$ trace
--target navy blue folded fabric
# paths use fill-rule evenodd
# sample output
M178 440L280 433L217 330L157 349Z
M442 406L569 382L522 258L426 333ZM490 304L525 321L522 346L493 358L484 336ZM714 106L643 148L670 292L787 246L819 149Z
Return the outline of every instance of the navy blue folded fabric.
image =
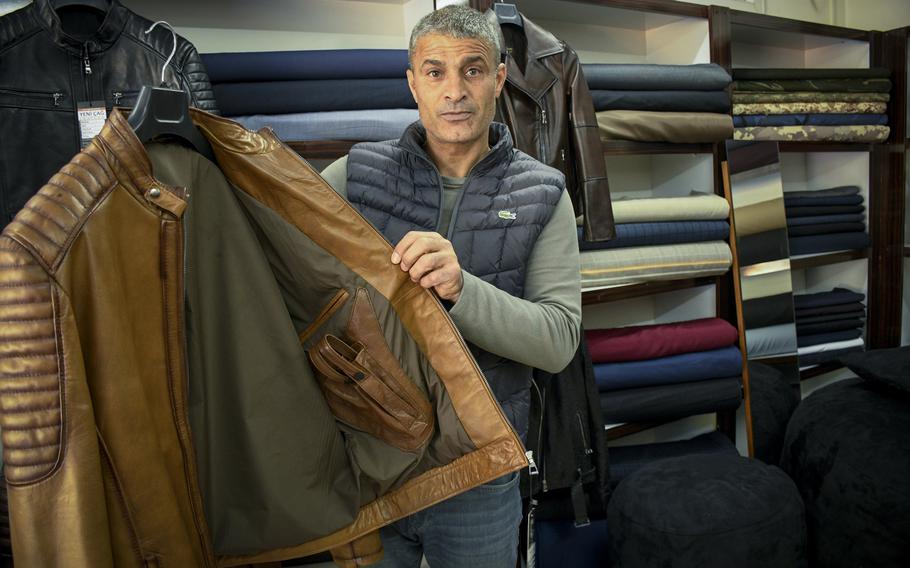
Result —
M836 306L861 302L865 299L865 294L844 288L836 287L829 291L805 294L798 294L793 296L794 309L798 312L812 308L816 308L828 306Z
M783 192L785 196L798 197L838 196L859 194L861 190L859 186L852 185L848 186L840 186L818 190L809 190L787 191Z
M663 459L688 455L721 454L738 455L738 451L728 437L717 430L687 440L639 445L610 447L610 483L615 486L619 481L643 467L658 460Z
M829 113L819 114L792 114L770 115L733 115L734 127L779 126L813 125L820 126L855 125L888 125L888 118L887 114L867 114L853 113L849 114Z
M786 209L785 213L788 218L793 217L804 217L826 215L834 215L862 213L865 209L865 205L835 205L831 206L793 206Z
M606 424L668 420L689 416L739 408L742 395L741 376L675 384L627 389L601 393L600 398L601 409Z
M591 95L595 111L614 110L631 110L729 113L731 108L730 95L725 91L653 91L609 90L591 90Z
M854 318L849 318L845 319L837 319L823 322L813 323L796 322L797 336L809 336L823 333L840 331L844 330L861 329L865 323L862 319Z
M801 315L796 318L796 326L807 325L834 321L849 320L854 320L858 319L861 321L865 319L865 309L859 309L852 311L811 316Z
M733 76L736 80L767 80L780 79L784 80L791 79L839 79L862 78L890 78L890 70L886 68L754 68L738 68L732 70Z
M860 328L849 329L808 335L797 335L797 343L798 347L805 347L822 344L850 340L861 336L864 331Z
M861 295L860 300L849 300L842 296L835 296L832 301L838 303L822 305L813 305L795 309L795 313L796 321L802 321L803 318L819 316L825 316L837 314L845 314L850 312L865 311L865 306L862 301L865 295ZM814 302L823 301L824 297L812 301ZM794 296L794 304L796 301L796 296ZM846 291L852 294L854 292Z
M262 114L283 114L328 111L417 108L405 78L393 79L304 80L245 83L227 83L214 85L214 94L223 116L231 116Z
M801 225L788 228L788 234L792 237L822 234L844 233L862 231L866 229L865 223L860 222L858 223L826 223L810 225Z
M793 322L792 297L790 292L768 296L748 299L743 301L743 316L747 329L753 329L785 324Z
M724 90L731 81L731 77L723 68L716 64L676 65L632 64L583 64L582 69L590 90L604 90L673 91L686 90L717 91Z
M788 238L786 228L781 228L737 237L737 246L740 266L747 266L760 263L777 260L788 257L787 240Z
M784 196L785 208L794 207L826 206L849 205L858 205L863 203L864 199L862 195L826 196L788 196L785 192Z
M616 224L616 235L612 240L604 242L587 242L582 239L582 227L578 228L579 249L583 251L609 249L627 247L713 241L726 239L729 234L729 225L727 221L719 220L713 221L680 221L668 222L624 223Z
M835 251L840 250L850 250L863 249L869 247L871 241L869 235L864 232L851 232L847 233L838 233L793 237L789 238L789 247L791 256Z
M212 83L283 81L334 79L404 78L408 63L408 53L406 49L348 49L344 50L325 50L265 52L217 53L200 55Z
M866 216L862 213L855 213L853 214L829 215L823 215L799 217L787 217L787 222L788 228L797 226L833 223L849 223L864 222Z
M610 363L599 363L593 365L595 380L601 392L649 386L680 383L731 376L742 373L742 354L735 345L707 351L676 355L647 360Z
M798 363L800 367L810 366L838 360L844 354L863 351L866 349L861 346L856 346L836 350L813 353L799 356Z

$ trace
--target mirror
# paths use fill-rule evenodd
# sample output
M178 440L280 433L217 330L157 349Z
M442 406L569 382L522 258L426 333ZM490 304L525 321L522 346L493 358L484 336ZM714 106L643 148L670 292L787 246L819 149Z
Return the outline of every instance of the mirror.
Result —
M734 254L734 275L741 339L747 359L744 387L747 391L747 423L751 420L750 454L772 465L778 463L787 423L800 398L797 345L787 231L778 147L776 142L751 142L730 140L726 142L726 158L724 177L725 192L732 210L731 244Z

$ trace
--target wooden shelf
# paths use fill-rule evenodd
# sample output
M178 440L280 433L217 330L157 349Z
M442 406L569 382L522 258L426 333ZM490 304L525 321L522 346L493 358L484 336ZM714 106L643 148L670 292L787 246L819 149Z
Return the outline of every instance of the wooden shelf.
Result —
M796 270L829 265L855 260L869 258L869 249L860 249L856 250L842 251L803 257L790 260L791 270Z
M619 140L601 140L602 152L606 155L679 154L713 153L714 145L709 143L693 144L683 144L652 142L643 142Z
M829 362L825 363L800 371L800 380L802 381L823 375L844 368L844 367L841 363L834 361L836 362Z
M337 159L347 154L356 141L333 140L321 140L319 141L290 141L286 143L290 148L306 159Z
M780 152L867 152L871 151L873 147L873 143L835 143L819 141L820 142L790 142L782 141L778 143Z
M606 430L606 436L608 441L619 439L628 436L657 427L675 421L673 420L667 420L651 422L629 423L623 424Z
M622 300L639 297L715 284L721 276L712 276L677 280L646 282L608 288L591 290L582 292L582 304L587 305Z
M730 23L734 26L743 26L778 32L784 32L804 34L859 41L870 41L870 32L862 30L824 24L795 20L787 18L737 10L730 10Z

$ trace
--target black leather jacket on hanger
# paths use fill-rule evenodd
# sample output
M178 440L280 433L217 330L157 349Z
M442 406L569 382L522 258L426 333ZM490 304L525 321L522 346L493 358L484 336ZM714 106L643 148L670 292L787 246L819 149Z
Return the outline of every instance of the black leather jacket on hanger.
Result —
M166 27L158 26L149 34L144 33L152 23L112 0L106 16L77 5L56 13L48 0L35 0L32 4L0 18L0 227L5 226L32 195L80 150L81 142L76 109L81 101L103 101L108 113L113 106L131 106L143 85L157 85L161 79L161 70L174 45L173 35ZM193 106L212 112L217 112L211 85L198 53L191 43L178 36L176 53L165 71L165 84L188 91Z

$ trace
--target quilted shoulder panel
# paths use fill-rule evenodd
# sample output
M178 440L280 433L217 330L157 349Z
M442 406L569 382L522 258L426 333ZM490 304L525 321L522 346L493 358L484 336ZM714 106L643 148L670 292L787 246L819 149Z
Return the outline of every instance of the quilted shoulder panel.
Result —
M53 291L47 273L21 245L3 237L0 241L0 429L2 433L4 470L7 482L13 485L34 482L51 473L61 458L62 421L62 377L60 371Z

